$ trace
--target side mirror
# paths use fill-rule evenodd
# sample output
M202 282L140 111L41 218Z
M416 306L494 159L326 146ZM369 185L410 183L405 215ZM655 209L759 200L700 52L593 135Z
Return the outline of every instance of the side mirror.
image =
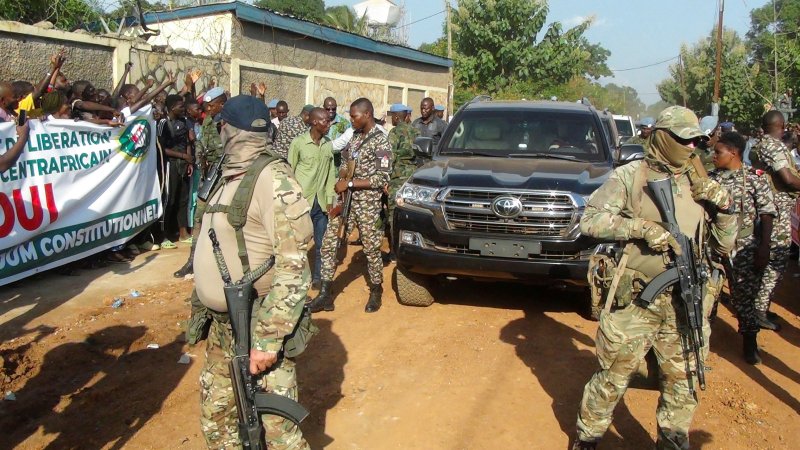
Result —
M417 137L414 141L412 147L417 155L423 157L428 158L432 158L433 146L433 142L432 138L428 137Z
M619 165L623 165L632 161L640 160L644 159L645 150L643 145L637 144L625 144L620 146L619 155L617 162Z

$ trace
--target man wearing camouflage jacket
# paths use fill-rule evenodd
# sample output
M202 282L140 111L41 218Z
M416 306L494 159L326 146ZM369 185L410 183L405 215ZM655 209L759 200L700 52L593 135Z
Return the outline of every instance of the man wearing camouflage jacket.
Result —
M762 117L762 127L764 134L753 146L750 153L750 158L754 167L765 171L773 192L777 213L773 229L770 259L766 268L756 303L759 325L763 328L778 331L780 327L776 320L777 316L769 312L770 303L776 287L780 281L788 263L791 240L791 221L790 214L800 193L800 174L790 151L781 140L785 125L783 114L779 111L771 110Z
M710 175L731 193L736 206L739 226L736 243L736 252L731 265L732 273L728 273L731 295L731 302L735 310L739 325L739 332L743 337L743 352L745 360L750 364L757 364L761 362L757 346L757 336L759 325L755 302L762 285L770 280L764 270L769 260L771 236L774 218L777 214L771 189L762 171L743 165L742 158L746 145L744 137L735 132L721 134L714 148L713 162L717 169Z
M390 107L389 113L391 117L393 126L388 136L394 158L393 168L389 183L388 194L388 217L390 226L393 226L393 215L396 204L396 195L398 191L416 169L416 156L412 146L416 137L419 136L419 132L406 121L408 114L406 105L401 104L395 104ZM393 247L390 258L395 259Z
M298 391L294 359L288 357L278 358L287 335L291 334L300 319L310 281L307 253L312 235L309 207L289 165L275 156L256 176L251 189L252 198L244 212L229 208L250 167L262 160L263 155L272 156L268 134L270 127L269 110L265 104L254 97L242 95L230 99L223 108L221 115L223 125L220 133L226 159L223 168L221 186L209 198L194 259L196 292L211 321L207 339L206 361L201 374L201 427L209 449L241 449L237 426L237 413L228 365L234 352L232 331L219 267L207 232L214 228L231 277L235 282L243 277L246 262L249 267L258 267L271 257L276 258L272 269L253 283L257 295L253 309L249 372L260 377L260 384L265 390L297 400ZM299 427L288 419L266 414L262 418L269 449L310 449ZM242 230L243 250L229 221L233 213L247 215ZM203 310L193 309L193 317L203 314ZM191 343L199 337L189 335Z
M636 161L616 169L612 175L591 197L581 220L581 232L595 238L627 242L625 249L627 267L617 269L622 271L617 291L608 297L614 303L601 313L596 340L596 352L600 366L585 387L577 422L577 438L572 449L594 449L611 424L614 408L624 394L631 378L648 352L653 349L661 371L661 394L657 409L658 434L657 449L689 449L689 428L698 400L692 386L696 385L694 372L697 362L684 350L677 317L682 316L679 301L669 290L659 295L648 306L640 306L633 301L649 281L664 271L671 254L686 251L660 223L662 218L646 185L647 181L671 177L677 218L681 231L695 241L698 251L694 257L699 264L708 264L706 246L711 253L722 255L731 252L736 235L736 220L730 195L715 181L698 176L690 159L693 143L703 135L698 126L698 118L689 110L678 106L665 109L657 119L644 161ZM708 314L722 282L712 277L706 285L707 296L703 300L704 316ZM702 320L706 346L701 353L706 354L710 330L707 321ZM706 208L716 213L711 220ZM687 372L687 365L692 368L691 379Z
M342 151L342 166L339 179L334 188L338 195L350 189L352 197L351 209L349 219L350 224L358 228L363 244L363 250L367 260L367 279L370 289L370 295L364 311L370 313L380 310L382 302L383 263L380 250L384 232L380 216L382 205L381 198L392 174L392 151L386 136L377 126L375 122L373 105L367 98L359 98L351 104L350 115L355 132L346 149ZM340 221L330 218L321 249L322 268L321 273L321 286L319 294L310 304L311 312L330 311L334 310L334 299L331 289L336 266L337 234ZM346 179L347 167L354 165L354 172L351 180Z

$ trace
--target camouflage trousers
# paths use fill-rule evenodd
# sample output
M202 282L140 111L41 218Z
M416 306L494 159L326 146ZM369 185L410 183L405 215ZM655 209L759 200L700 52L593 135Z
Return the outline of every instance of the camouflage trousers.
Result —
M740 333L759 332L759 327L757 317L756 300L764 284L770 282L766 270L756 272L753 266L758 243L750 236L737 251L736 255L733 259L733 265L735 281L732 285L731 303L737 315Z
M650 350L654 351L661 375L660 396L656 412L658 428L657 448L675 450L689 449L689 428L698 403L697 397L689 387L697 385L694 375L691 380L685 371L687 362L682 335L678 328L676 311L681 311L678 301L669 294L662 294L656 298L652 304L645 308L632 303L623 309L601 314L599 327L596 337L596 351L600 367L585 386L578 416L577 427L579 440L596 443L604 435L611 423L614 409L625 393L631 379ZM705 346L702 353L705 359L710 331L708 322L704 321ZM688 363L693 371L695 366L694 356L690 356ZM713 301L704 301L705 309L710 310ZM705 311L706 318L710 311Z
M762 277L761 287L756 299L756 310L760 313L766 313L769 309L774 292L784 273L788 262L791 243L791 221L790 214L795 204L795 200L785 193L777 192L775 196L775 204L778 214L773 223L773 228L769 262Z
M375 285L380 285L383 281L383 264L380 249L384 233L380 218L381 206L381 201L370 202L360 201L353 201L351 207L349 229L358 228L367 262L367 281ZM332 281L335 273L336 263L336 249L338 228L341 219L329 220L322 243L321 254L322 265L321 270L321 281Z
M207 341L206 362L200 375L201 391L201 428L209 449L239 450L243 447L238 436L237 415L228 364L233 354L233 341L230 325L214 319L212 322ZM262 420L265 430L267 445L271 450L310 449L309 445L305 440L299 427L289 420L273 415L263 415ZM298 392L294 360L284 358L279 365L261 377L261 383L267 390L296 400Z

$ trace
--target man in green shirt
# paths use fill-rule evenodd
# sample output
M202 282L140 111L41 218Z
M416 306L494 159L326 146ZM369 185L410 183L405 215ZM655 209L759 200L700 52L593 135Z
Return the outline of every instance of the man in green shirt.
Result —
M318 289L320 282L321 258L320 252L323 238L328 222L327 214L334 202L335 197L334 186L337 180L337 173L333 157L332 141L326 136L331 124L325 109L315 108L310 112L311 127L308 131L298 136L291 142L288 152L288 160L302 189L303 195L308 202L312 206L310 214L313 224L315 248L315 259L312 274L312 289Z

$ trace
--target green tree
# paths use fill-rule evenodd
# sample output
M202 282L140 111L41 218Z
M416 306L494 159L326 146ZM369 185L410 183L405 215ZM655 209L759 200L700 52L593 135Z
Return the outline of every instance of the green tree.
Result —
M742 126L747 126L757 121L763 112L763 104L769 99L761 93L766 92L760 64L750 63L746 43L733 30L724 30L721 79L720 88L720 118L726 120L730 120ZM712 101L716 62L715 29L708 36L692 45L681 49L684 66L683 74L687 107L693 110L700 116L711 114L710 106ZM661 99L670 104L683 104L683 91L680 67L677 63L669 67L670 76L657 85Z
M611 74L604 62L609 53L598 45L590 45L583 34L590 25L590 20L565 31L559 22L550 24L539 41L538 36L544 27L549 9L546 1L514 0L461 0L453 18L453 38L454 42L457 84L462 87L472 86L491 92L497 92L516 82L534 80L542 86L556 86L569 82L574 76L587 76L595 78Z
M253 4L258 7L264 8L291 15L296 17L320 23L325 15L325 6L323 0L256 0Z
M368 35L368 29L366 15L358 18L355 12L351 7L344 5L329 7L325 9L325 14L322 20L323 24L340 30L362 35Z
M788 88L796 88L800 82L800 0L775 0L773 9L773 3L768 1L766 5L751 11L751 27L747 36L752 51L751 60L763 68L764 77L768 78L768 88L770 93L769 98L775 99L775 66L776 44L777 44L778 95Z
M94 0L0 0L0 19L18 21L23 23L32 24L42 21L50 21L57 27L61 29L72 30L83 27L87 24L96 20L100 17L98 13L100 9Z
M441 37L434 42L428 43L422 43L418 48L418 50L440 56L447 57L448 52L447 49L447 41L445 37Z

